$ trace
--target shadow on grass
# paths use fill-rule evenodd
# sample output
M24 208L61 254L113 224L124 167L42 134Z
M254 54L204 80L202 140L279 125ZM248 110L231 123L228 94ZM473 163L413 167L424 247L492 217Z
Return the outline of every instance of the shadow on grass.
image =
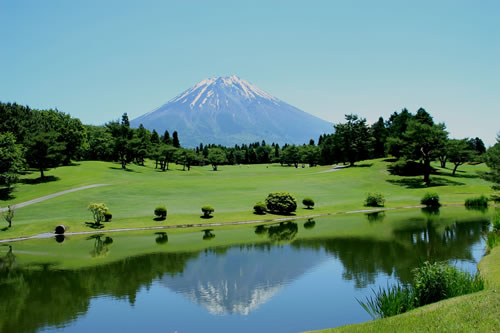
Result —
M267 212L271 215L278 216L283 216L287 217L296 216L296 214L294 213L285 213L271 212Z
M359 168L369 167L373 166L373 163L366 163L362 164L356 164L352 166L349 167L361 167Z
M256 215L262 216L266 215L266 212L255 212L254 210L253 214Z
M59 179L61 178L54 176L45 176L44 178L38 177L40 178L30 179L23 179L19 180L19 183L31 185L34 185L43 183L47 183L57 181L61 180Z
M384 162L388 162L390 163L395 162L398 160L395 158L387 158L382 161Z
M3 227L5 228L0 229L0 231L6 231L10 229L7 227Z
M112 166L108 168L115 170L120 170L128 172L138 173L142 173L139 171L138 171L128 168L122 169L124 168L118 167L114 167Z
M0 200L9 200L14 198L15 197L11 194L13 190L12 186L11 188L1 188L0 191Z
M104 228L104 226L101 222L101 224L97 224L93 222L85 222L85 225L93 229L100 229Z
M455 178L464 178L473 179L478 178L481 176L478 174L471 174L461 170L456 170L456 172L454 176L452 176L452 170L448 171L450 172L442 172L438 171L433 173L434 174L443 176L447 176Z
M200 218L205 219L211 219L214 217L211 215L207 216L205 215L201 215Z
M156 217L152 219L155 221L163 221L167 219L164 217Z
M460 182L454 181L444 178L436 177L432 177L429 185L426 185L422 178L397 179L390 179L386 181L394 185L398 185L410 189L414 189L434 187L443 186L453 186L466 185Z

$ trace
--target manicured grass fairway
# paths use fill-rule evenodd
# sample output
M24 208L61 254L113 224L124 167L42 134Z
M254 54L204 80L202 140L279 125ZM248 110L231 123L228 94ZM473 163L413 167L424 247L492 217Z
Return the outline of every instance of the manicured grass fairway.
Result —
M104 202L113 213L113 221L105 224L105 229L181 224L226 222L275 218L280 216L271 215L261 216L253 214L253 205L272 191L288 191L295 194L299 202L297 216L364 209L363 202L367 192L380 191L386 196L386 207L398 207L418 204L424 192L431 190L440 194L442 202L462 204L466 198L480 194L489 194L491 190L488 183L477 176L477 172L487 168L483 165L471 166L467 165L461 166L456 177L451 177L450 169L439 169L440 174L433 176L434 182L440 185L426 188L421 185L421 177L404 177L390 176L387 171L387 162L380 160L359 162L359 166L326 173L317 173L331 168L331 166L304 168L282 167L278 165L222 166L214 173L210 166L192 168L189 172L176 165L171 166L172 171L162 172L154 169L152 161L143 167L130 164L128 172L121 170L119 165L114 163L87 161L74 166L62 167L48 171L45 175L55 177L53 181L34 185L25 180L39 178L37 171L23 177L24 183L18 184L9 201L0 201L1 206L23 202L46 195L86 185L103 183L109 185L68 194L18 209L11 229L0 230L0 240L52 231L57 224L66 224L72 232L92 230L84 223L91 221L91 214L87 210L88 202ZM168 218L164 221L154 221L153 209L162 203L168 207ZM200 206L210 203L215 209L214 218L202 220ZM300 202L307 195L317 202L314 210L305 209Z

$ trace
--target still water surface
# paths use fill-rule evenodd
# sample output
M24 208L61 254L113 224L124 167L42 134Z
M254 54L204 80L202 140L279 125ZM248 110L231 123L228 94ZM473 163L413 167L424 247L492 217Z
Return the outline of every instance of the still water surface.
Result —
M357 214L229 230L160 233L156 232L123 233L21 242L0 247L0 332L63 332L115 331L126 332L149 331L176 332L295 332L361 322L371 319L356 301L372 294L371 290L399 282L410 282L412 269L425 260L446 261L473 272L484 251L483 235L488 229L489 218L487 214L448 207L437 212L412 211L383 213L376 215Z

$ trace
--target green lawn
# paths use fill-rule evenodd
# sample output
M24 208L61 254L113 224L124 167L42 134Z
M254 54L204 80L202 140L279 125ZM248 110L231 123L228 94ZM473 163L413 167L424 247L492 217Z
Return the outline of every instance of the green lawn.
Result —
M11 194L12 198L0 201L1 206L23 202L46 195L86 185L103 183L110 185L71 193L18 209L11 229L0 229L0 239L32 235L52 231L57 224L66 224L72 232L92 230L85 223L91 221L91 214L87 210L88 202L105 202L113 214L113 222L105 224L105 229L182 224L227 222L279 217L274 215L258 216L251 213L254 203L265 198L270 191L288 191L295 194L299 202L306 196L312 197L316 203L315 210L307 210L300 203L297 216L364 209L363 202L367 192L378 191L386 196L386 207L398 207L410 205L418 205L423 193L430 190L439 193L443 203L462 204L466 198L481 194L490 194L491 190L487 182L478 177L477 172L487 168L483 165L465 165L460 167L456 177L451 177L450 169L439 169L439 174L433 176L434 185L429 189L422 185L422 177L401 177L388 175L387 163L382 160L362 161L358 166L327 173L318 173L331 168L330 166L307 168L282 167L278 165L222 166L214 173L211 167L194 167L189 171L183 171L181 166L171 166L172 171L162 172L155 169L151 162L144 167L129 164L129 171L122 171L119 165L114 163L89 161L81 162L77 165L52 169L46 173L50 181L43 183L34 181L40 174L36 172L26 175ZM169 210L167 220L162 222L154 221L153 209L159 204L165 204ZM210 203L215 209L214 218L202 220L200 206Z

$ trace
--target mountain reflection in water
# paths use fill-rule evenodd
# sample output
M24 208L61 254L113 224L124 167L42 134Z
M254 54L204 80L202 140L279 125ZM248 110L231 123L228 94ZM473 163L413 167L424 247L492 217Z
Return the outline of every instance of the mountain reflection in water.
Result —
M209 314L234 318L236 325L244 325L250 331L261 330L262 313L252 321L239 322L236 317L248 318L260 308L282 293L287 300L289 287L333 260L340 264L335 271L346 286L336 286L346 293L343 297L327 299L337 306L349 308L345 304L355 299L351 290L367 290L380 282L380 276L393 277L402 282L410 282L412 269L425 260L432 260L474 263L478 258L473 252L474 246L481 243L481 237L488 229L488 219L484 217L458 223L450 222L443 223L439 214L424 212L405 219L405 224L394 224L389 238L336 236L335 234L323 235L332 221L309 220L304 223L287 222L248 229L248 237L252 242L239 245L221 246L202 240L198 232L196 238L206 247L201 250L152 253L129 257L103 264L98 263L110 258L133 239L133 234L127 234L127 238L118 234L93 236L82 240L66 239L60 246L82 241L81 254L95 261L95 266L72 269L58 269L57 265L42 258L25 264L20 258L27 252L21 243L0 247L0 332L34 332L44 328L77 327L94 305L93 300L106 296L112 301L125 301L134 306L139 295L146 297L150 288L161 288L201 306ZM315 301L303 298L290 305L295 311L311 313L307 318L324 327L335 325L333 314L322 314L321 309L328 308L329 304L319 303L317 313L330 320L316 318L316 309L299 307ZM169 236L165 233L150 233L150 243L159 251L168 250L179 236ZM366 217L358 216L368 225L386 224L390 214ZM202 328L219 331L231 331L220 322L205 318ZM329 288L324 285L307 285L302 297L323 292L316 288ZM269 311L270 315L290 310L273 307ZM152 327L165 327L160 317L157 322L149 322ZM123 326L130 320L142 321L138 310L138 318L123 318ZM225 235L211 229L210 234L217 235L219 242ZM360 307L361 315L349 321L366 320ZM163 306L151 300L150 307ZM359 311L356 305L349 312ZM22 249L16 254L16 247ZM169 298L159 302L168 302Z

